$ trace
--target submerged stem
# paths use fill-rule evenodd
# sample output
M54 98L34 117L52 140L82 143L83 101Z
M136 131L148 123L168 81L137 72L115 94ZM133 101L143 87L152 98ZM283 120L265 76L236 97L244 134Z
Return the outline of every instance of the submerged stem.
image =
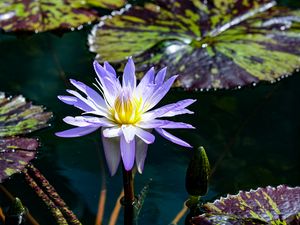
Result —
M122 204L124 207L124 225L133 225L134 223L135 218L134 213L135 195L134 194L134 182L132 170L128 171L123 167L123 180L124 192L124 196L122 200Z

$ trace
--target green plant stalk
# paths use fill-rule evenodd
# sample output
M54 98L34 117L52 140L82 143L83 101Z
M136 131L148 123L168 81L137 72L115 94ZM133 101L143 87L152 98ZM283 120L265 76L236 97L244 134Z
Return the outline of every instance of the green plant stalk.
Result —
M122 198L121 202L124 207L124 225L134 225L135 221L134 210L135 199L134 190L134 181L133 174L132 170L128 171L125 170L124 165L123 168L123 179L124 195L123 200Z

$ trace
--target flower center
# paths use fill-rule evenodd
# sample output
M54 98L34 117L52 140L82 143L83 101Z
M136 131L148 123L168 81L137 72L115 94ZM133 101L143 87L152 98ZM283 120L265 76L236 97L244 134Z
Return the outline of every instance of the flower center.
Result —
M111 111L112 116L112 120L116 123L121 124L119 125L126 124L134 124L140 121L142 113L142 99L138 99L133 97L128 94L128 92L122 92L116 99L114 105L114 106Z

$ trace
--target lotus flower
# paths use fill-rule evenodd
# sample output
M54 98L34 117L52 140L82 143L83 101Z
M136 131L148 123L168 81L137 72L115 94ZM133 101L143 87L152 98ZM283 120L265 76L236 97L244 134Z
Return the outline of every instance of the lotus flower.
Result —
M172 142L185 147L191 147L188 143L169 133L164 129L185 128L195 128L189 124L158 119L162 117L170 117L181 114L191 114L194 113L185 108L196 101L192 99L188 99L180 101L176 103L166 105L157 109L153 109L169 91L177 76L173 76L165 81L166 72L166 68L159 71L155 77L154 67L149 70L137 85L134 62L130 57L124 69L124 71L121 84L112 66L105 61L103 67L95 61L93 65L98 78L95 85L102 95L83 83L72 79L70 80L71 84L84 94L84 96L73 90L66 90L72 96L57 96L60 100L67 104L72 105L84 111L81 116L74 117L68 116L63 119L67 124L77 126L68 130L56 133L58 137L79 137L88 134L101 128L102 137L105 155L111 175L115 174L122 157L124 167L127 171L132 170L135 161L138 172L142 173L147 152L148 144L154 143L155 137L151 132L153 129L165 138Z

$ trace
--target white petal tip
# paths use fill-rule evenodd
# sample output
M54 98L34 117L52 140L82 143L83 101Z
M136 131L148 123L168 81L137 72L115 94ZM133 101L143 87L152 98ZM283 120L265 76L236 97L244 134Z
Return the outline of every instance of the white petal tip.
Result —
M137 170L141 175L143 173L143 169L138 167L137 166Z

